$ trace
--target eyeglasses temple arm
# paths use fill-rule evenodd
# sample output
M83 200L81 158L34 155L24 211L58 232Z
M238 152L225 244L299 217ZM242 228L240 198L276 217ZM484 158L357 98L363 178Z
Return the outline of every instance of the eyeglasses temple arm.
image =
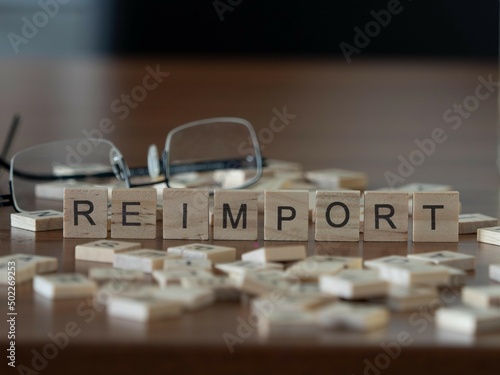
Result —
M3 146L0 156L3 159L5 159L13 142L14 137L20 122L20 116L19 114L15 114L11 123L8 134Z

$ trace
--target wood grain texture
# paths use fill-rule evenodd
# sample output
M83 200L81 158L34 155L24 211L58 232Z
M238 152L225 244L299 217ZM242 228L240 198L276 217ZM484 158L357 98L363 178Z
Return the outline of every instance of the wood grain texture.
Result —
M264 154L268 158L291 159L301 163L304 170L338 167L369 172L369 188L387 186L385 171L397 173L400 155L406 158L415 147L414 140L429 137L436 126L442 127L450 138L400 185L413 181L426 181L450 185L461 193L463 212L479 212L498 218L497 121L497 102L493 95L456 131L440 119L444 111L473 93L479 76L497 81L498 62L410 60L363 60L361 54L355 64L346 64L344 60L166 58L119 60L31 60L3 59L1 65L6 74L0 75L0 104L3 124L9 123L13 109L28 101L34 105L22 106L23 122L11 152L56 139L82 137L82 129L94 130L103 118L110 118L116 129L107 136L121 149L131 166L144 165L145 151L153 141L160 146L168 130L183 123L224 113L233 113L252 122L258 132L269 127L272 107L281 110L286 103L289 112L298 116L265 147ZM424 314L418 317L415 325L409 324L410 313L392 313L388 328L370 334L341 332L325 329L313 333L293 334L287 332L263 338L255 330L230 352L222 339L225 332L237 335L238 324L251 315L248 306L240 303L218 303L192 314L146 325L107 316L82 299L53 303L34 296L31 283L27 282L16 287L16 306L22 314L17 326L16 361L31 368L34 350L41 354L51 342L46 335L72 331L70 323L82 331L39 373L85 375L96 371L105 374L169 373L203 374L207 373L253 375L257 373L311 374L332 372L346 374L419 375L431 372L459 375L498 375L499 332L469 337L442 334ZM84 274L95 264L73 260L75 246L88 240L62 238L62 231L32 232L10 227L10 209L2 207L0 213L0 255L19 252L53 256L59 260L59 272L77 272ZM361 256L366 260L389 255L443 250L443 246L435 243L370 242L334 243L308 241L308 255L319 254ZM173 72L123 121L109 111L109 104L143 80L146 65ZM497 245L476 242L476 235L461 235L459 243L445 245L447 249L477 256L476 272L467 274L467 285L489 284L488 264L500 263ZM403 343L401 354L384 369L373 367L378 363L384 365L381 343L388 344L398 341ZM140 240L144 247L162 249L189 241L156 239ZM256 248L255 241L215 241L219 244L236 247L238 256ZM2 194L8 192L8 177L0 175ZM81 105L68 107L68 98L78 98ZM453 293L439 293L447 298L459 302ZM263 231L260 227L257 247L263 244ZM237 7L225 22L245 9ZM309 240L314 237L314 227L309 225ZM0 310L5 316L6 304L1 304Z
M209 195L208 191L193 189L165 189L163 193L163 239L208 240L209 236Z
M316 191L315 222L315 241L359 241L360 235L360 191Z
M258 201L259 193L254 191L242 190L243 191L231 190L217 190L214 194L214 219L213 236L214 240L257 240L258 236Z
M120 239L152 239L156 238L157 193L155 189L139 189L112 189L111 220L111 238Z
M11 226L36 232L43 231L58 230L63 229L63 213L53 210L45 210L41 211L26 212L11 214Z
M108 188L64 188L64 219L63 236L67 238L107 238L108 213Z
M386 192L366 191L364 197L364 241L404 242L408 240L408 193L402 192Z
M309 192L305 191L265 191L264 224L264 240L293 241L307 241L308 237L309 198Z
M415 192L413 195L413 242L458 242L459 236L458 232L459 228L458 220L459 214L459 192Z

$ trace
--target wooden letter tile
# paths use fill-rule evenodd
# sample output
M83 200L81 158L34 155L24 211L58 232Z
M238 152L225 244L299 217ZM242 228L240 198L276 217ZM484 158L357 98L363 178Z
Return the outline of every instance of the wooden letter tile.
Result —
M17 228L33 231L42 231L59 230L63 228L63 213L58 211L50 210L42 210L44 211L39 211L16 213L11 213L11 226Z
M306 255L306 249L304 245L290 245L286 246L266 246L259 249L254 250L244 253L241 258L244 261L261 262L259 263L270 262L285 262L298 260L305 259Z
M163 320L165 319L179 317L182 312L182 304L175 301L170 301L156 297L153 293L129 293L131 294L120 296L116 296L108 303L107 310L108 316L142 322Z
M33 284L33 288L35 292L49 299L65 299L89 297L93 296L97 289L97 285L94 282L79 274L51 274L53 275L40 276L38 275L34 277Z
M309 191L265 191L264 222L264 240L307 241L308 237L309 199Z
M462 301L467 305L479 308L500 308L500 285L483 285L481 286L467 286L463 288L462 293Z
M172 259L168 258L170 259L165 259L164 264L164 270L183 269L200 269L204 270L211 271L212 267L212 263L209 259L197 258L191 258L183 259L185 258L177 259Z
M458 192L415 192L413 195L413 242L458 242L458 237L459 196Z
M180 269L169 269L157 270L152 273L153 277L158 283L161 288L164 288L171 285L177 285L181 283L181 279L194 278L210 278L215 276L209 270L196 268L182 268Z
M208 240L209 236L209 192L205 190L193 189L164 189L163 194L163 239L180 239L203 240Z
M500 282L500 264L490 264L489 267L489 278L497 282Z
M500 309L480 309L462 306L440 308L436 311L435 318L436 325L439 330L448 331L461 334L473 335L477 333L500 329Z
M315 220L315 241L359 241L360 225L360 191L342 191L338 192L330 191L316 191L316 197Z
M64 191L64 216L63 237L68 238L107 238L108 209L108 188L87 188L83 189L77 188L66 188Z
M119 239L123 238L152 239L156 238L156 210L157 194L155 189L139 189L113 189L112 194L112 209L111 232L111 237Z
M338 328L346 330L366 332L379 329L388 325L390 320L390 315L386 308L381 306L352 303L340 302L326 305L318 310L318 318L320 326L327 328Z
M152 273L153 270L159 269L163 269L165 260L167 259L180 258L180 255L170 254L164 251L149 249L140 249L128 252L115 254L113 263L113 267L115 268L127 270L137 270L148 273Z
M470 255L449 251L444 250L442 251L431 252L427 253L413 254L408 255L408 258L419 260L426 262L457 268L463 270L475 270L475 257Z
M257 262L251 261L242 260L234 262L228 263L218 264L215 268L230 275L241 275L250 272L260 271L267 270L283 270L283 265L279 263L268 262L268 263Z
M110 268L90 268L88 272L88 278L99 281L112 280L126 280L130 281L139 280L143 280L147 277L143 272L135 270L129 270Z
M48 273L52 272L57 271L58 267L58 262L57 258L53 257L44 256L27 254L15 253L17 254L12 254L5 257L0 257L0 267L4 260L16 261L18 265L22 263L31 263L35 264L35 272L38 274Z
M347 299L354 299L378 297L387 295L389 286L388 282L379 277L377 270L348 269L340 272L334 275L321 275L319 278L319 283L321 291L332 294L339 297Z
M390 285L387 301L388 307L392 310L402 312L417 311L417 309L423 306L431 306L432 304L438 297L437 289L433 287L407 287L395 285Z
M141 243L137 243L108 240L102 240L75 246L75 259L78 260L113 263L115 253L130 251L142 248L141 247Z
M476 234L478 229L483 228L493 227L498 225L498 219L491 217L478 213L472 214L459 214L459 234Z
M171 247L167 249L168 253L173 254L177 254L181 255L185 258L202 258L211 260L213 263L217 263L234 262L236 259L236 249L232 247L218 246L206 244L189 244L187 245L183 245Z
M0 257L0 285L9 285L9 280L8 276L13 276L13 272L15 271L15 283L20 284L32 280L32 279L36 273L36 264L33 262L26 262L15 258L16 253L15 255L11 255ZM11 263L11 262L15 262L15 266Z
M370 191L365 192L364 207L364 241L406 242L408 238L408 194L404 192L383 192Z
M214 227L213 234L214 240L257 240L258 200L258 192L246 190L217 190L214 194Z
M495 227L477 229L477 241L479 242L500 246L500 226Z

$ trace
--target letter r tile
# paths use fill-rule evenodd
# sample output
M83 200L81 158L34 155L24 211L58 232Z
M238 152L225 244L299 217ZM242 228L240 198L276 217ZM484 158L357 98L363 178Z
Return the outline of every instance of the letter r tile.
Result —
M87 188L64 188L64 195L63 207L64 214L63 237L68 238L107 238L108 202L108 189L104 187Z
M409 196L407 192L389 192L367 191L364 197L364 241L406 242L408 239L408 204Z

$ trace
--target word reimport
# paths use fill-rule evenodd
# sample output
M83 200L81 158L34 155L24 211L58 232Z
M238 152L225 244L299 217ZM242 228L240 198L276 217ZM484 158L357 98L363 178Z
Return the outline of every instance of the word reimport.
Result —
M317 191L313 212L315 241L360 241L360 231L364 232L363 241L379 241L404 242L408 240L409 226L409 202L412 197L412 242L458 242L459 192L414 192L412 196L405 192L365 191L362 196L361 191ZM210 230L209 191L198 189L165 189L163 191L162 235L164 239L208 240ZM157 238L157 193L155 189L113 189L111 195L110 226L111 238L133 238L152 239ZM213 196L213 240L258 240L259 197L262 193L250 190L216 190ZM307 241L309 233L309 191L293 190L264 191L264 241ZM108 238L108 194L106 188L66 188L64 192L63 236L71 238Z

